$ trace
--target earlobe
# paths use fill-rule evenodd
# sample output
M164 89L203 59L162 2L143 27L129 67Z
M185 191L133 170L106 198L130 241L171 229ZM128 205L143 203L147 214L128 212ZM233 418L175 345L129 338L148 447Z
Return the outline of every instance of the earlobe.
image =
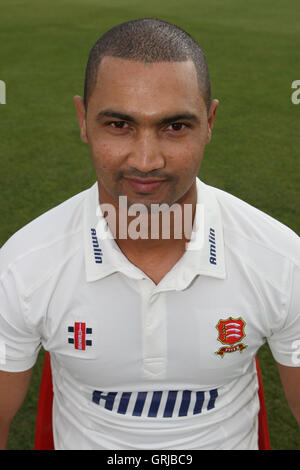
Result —
M86 118L85 107L83 101L83 100L80 96L76 95L75 97L74 95L74 102L77 113L78 121L80 129L80 132L81 140L86 143L88 142L87 138L86 123Z

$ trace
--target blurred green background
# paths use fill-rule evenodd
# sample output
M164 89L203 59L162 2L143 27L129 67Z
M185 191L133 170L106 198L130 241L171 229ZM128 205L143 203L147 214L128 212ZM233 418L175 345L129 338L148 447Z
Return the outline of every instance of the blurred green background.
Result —
M89 51L97 39L109 28L121 22L142 17L157 17L174 23L186 30L195 38L206 53L211 76L213 97L220 100L212 141L207 148L200 176L203 181L233 194L281 221L300 234L299 203L299 181L300 107L291 103L291 83L300 77L299 0L254 0L250 2L239 0L185 0L111 1L93 0L11 0L0 4L0 80L5 81L7 89L6 105L0 105L0 246L17 230L42 213L93 184L95 177L87 145L81 143L73 99L74 94L83 94L84 72ZM300 449L300 431L287 405L275 365L268 348L264 346L259 353L265 388L272 449ZM36 407L43 354L41 354L35 369L29 392L11 427L8 449L32 449L35 429Z

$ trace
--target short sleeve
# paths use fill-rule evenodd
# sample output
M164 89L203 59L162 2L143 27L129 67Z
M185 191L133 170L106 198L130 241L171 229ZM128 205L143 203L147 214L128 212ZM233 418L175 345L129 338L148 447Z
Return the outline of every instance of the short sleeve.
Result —
M300 367L300 267L293 265L290 280L289 303L286 318L281 328L274 332L268 339L268 343L275 360L282 365L294 367Z
M24 312L26 305L22 298L22 294L20 291L20 283L12 268L10 268L4 273L0 273L0 371L19 372L30 369L35 364L41 345L41 339L38 333L29 328L26 322Z

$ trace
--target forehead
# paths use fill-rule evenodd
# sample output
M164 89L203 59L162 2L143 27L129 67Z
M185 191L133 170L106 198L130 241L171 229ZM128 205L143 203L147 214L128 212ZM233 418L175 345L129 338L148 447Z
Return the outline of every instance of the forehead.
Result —
M205 106L199 87L195 65L191 60L179 62L158 62L147 64L140 61L128 60L114 57L106 56L102 60L98 69L97 80L88 105L105 106L119 105L128 111L131 107L133 112L137 110L150 114L163 109L167 106L169 110L172 106L177 109L181 107L191 107L195 110Z

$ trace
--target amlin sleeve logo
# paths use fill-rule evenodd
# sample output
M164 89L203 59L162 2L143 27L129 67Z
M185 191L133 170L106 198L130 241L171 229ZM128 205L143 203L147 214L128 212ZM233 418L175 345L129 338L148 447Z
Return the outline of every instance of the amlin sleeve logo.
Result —
M231 317L228 318L220 320L216 326L219 334L218 339L222 344L229 345L226 347L222 347L215 353L223 358L224 354L233 352L238 351L242 352L248 346L240 342L246 335L244 331L246 323L240 317L236 319Z

